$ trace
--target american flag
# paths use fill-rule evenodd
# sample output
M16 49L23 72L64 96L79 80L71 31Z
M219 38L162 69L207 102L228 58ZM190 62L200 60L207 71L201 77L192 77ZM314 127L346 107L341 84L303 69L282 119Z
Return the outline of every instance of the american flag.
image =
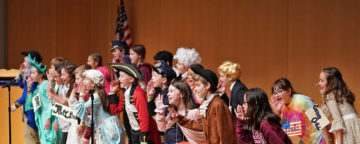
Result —
M302 135L302 123L299 119L299 121L292 121L283 123L283 130L288 134L286 135L290 136Z
M115 40L125 41L127 43L128 47L131 47L132 45L132 40L129 25L127 19L126 11L125 10L125 6L123 0L121 0L120 3L120 9L118 5L117 12L116 26L115 33ZM127 49L126 51L128 51Z

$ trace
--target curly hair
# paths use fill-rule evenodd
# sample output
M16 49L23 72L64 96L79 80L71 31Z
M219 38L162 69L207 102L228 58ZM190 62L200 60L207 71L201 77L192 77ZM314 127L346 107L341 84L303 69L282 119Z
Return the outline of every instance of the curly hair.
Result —
M239 64L238 63L234 63L230 61L224 61L218 68L218 72L220 72L226 75L230 76L234 79L239 79L239 78L241 74L241 68Z
M191 65L196 64L200 64L201 60L201 58L199 54L195 49L195 48L190 49L188 48L187 48L182 47L178 48L174 57L174 59L177 59L178 61L178 63L180 63L184 65L184 67L189 68L190 66Z
M340 103L343 103L343 99L345 99L349 104L353 105L355 100L355 96L347 86L342 77L342 75L339 70L335 67L327 67L329 68L324 68L323 71L325 74L327 81L327 85L326 95L330 94L328 93L333 93L335 96L336 101Z

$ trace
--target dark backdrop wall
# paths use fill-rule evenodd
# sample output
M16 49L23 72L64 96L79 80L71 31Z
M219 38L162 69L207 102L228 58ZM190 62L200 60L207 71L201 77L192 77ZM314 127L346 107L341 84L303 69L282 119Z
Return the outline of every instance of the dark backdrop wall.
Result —
M6 13L7 3L6 5L7 0L0 0L0 68L6 68L7 66L7 61L6 63L7 58L6 45Z

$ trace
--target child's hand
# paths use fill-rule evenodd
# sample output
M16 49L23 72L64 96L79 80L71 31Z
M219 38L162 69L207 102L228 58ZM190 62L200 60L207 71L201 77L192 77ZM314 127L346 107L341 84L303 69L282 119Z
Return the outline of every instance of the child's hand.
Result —
M237 109L235 110L234 111L236 115L237 118L241 120L244 120L244 116L245 114L241 106L239 105L237 105Z
M275 114L279 115L281 111L281 109L284 105L284 101L282 100L277 100L277 96L273 95L271 97L270 103L275 113Z
M33 81L31 77L32 76L30 76L26 77L27 86L28 85L32 85Z
M175 118L179 116L179 113L172 108L167 109L169 110L168 116L169 115L171 118Z
M81 125L79 125L78 127L77 125L77 130L76 130L78 135L81 136L84 134L85 130L86 127Z
M47 119L44 127L44 130L48 130L50 127L50 119Z
M151 79L148 83L147 88L147 95L150 96L154 96L155 92L154 85L154 83Z
M57 123L53 123L53 127L56 132L58 129L58 124Z
M14 112L15 112L17 108L16 107L14 103L11 107L11 111Z
M118 92L120 88L120 82L117 80L113 81L112 81L110 85L110 93L114 93L114 94Z

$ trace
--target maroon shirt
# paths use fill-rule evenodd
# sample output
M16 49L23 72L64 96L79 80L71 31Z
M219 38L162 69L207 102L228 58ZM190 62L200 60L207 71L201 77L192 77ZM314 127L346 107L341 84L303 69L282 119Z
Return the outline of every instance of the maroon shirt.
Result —
M258 131L254 130L252 131L243 129L243 125L244 121L238 119L237 122L236 134L240 142L246 143L265 144L292 144L292 142L285 132L282 130L281 126L276 125L266 120L263 120L260 125L260 129Z
M142 62L139 66L139 69L142 71L143 75L143 80L146 85L151 79L152 75L152 65L148 63L143 62L143 64Z

